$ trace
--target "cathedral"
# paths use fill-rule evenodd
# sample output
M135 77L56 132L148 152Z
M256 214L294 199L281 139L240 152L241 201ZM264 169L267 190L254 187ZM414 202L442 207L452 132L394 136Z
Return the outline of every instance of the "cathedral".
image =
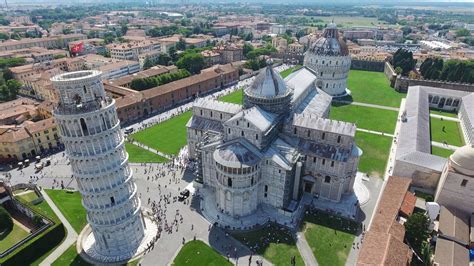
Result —
M320 78L310 66L306 66L283 79L269 64L256 77L251 85L244 89L243 105L222 102L208 98L196 99L192 110L193 115L187 125L188 148L190 157L197 161L197 178L207 192L202 194L222 216L238 218L254 214L264 205L279 210L290 212L295 209L304 193L333 202L339 202L344 194L352 193L361 152L355 143L356 125L349 123L328 119L332 99L331 95L318 85Z

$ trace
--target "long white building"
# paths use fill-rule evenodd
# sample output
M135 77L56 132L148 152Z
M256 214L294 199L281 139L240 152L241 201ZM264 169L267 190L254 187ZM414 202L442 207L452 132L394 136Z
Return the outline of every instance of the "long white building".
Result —
M114 100L106 96L101 79L101 72L94 70L90 71L82 71L60 74L51 79L55 88L59 91L60 101L54 113L71 165L73 174L77 182L79 190L82 196L82 202L87 214L87 220L93 230L94 254L90 255L108 262L121 261L134 256L144 237L144 221L140 210L141 203L137 193L137 187L133 180L132 171L128 164L128 155L124 147L124 137L121 131Z

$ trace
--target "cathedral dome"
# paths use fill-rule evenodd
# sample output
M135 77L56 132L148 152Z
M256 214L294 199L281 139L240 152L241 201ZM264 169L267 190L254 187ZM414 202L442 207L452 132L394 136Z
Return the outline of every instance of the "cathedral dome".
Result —
M474 176L474 145L465 145L465 146L458 148L450 157L451 166L457 171L461 173L466 175L470 175Z
M289 91L285 83L280 74L275 72L271 65L268 65L265 70L260 72L255 79L253 83L250 87L246 89L246 94L254 97L263 98L272 98L280 96L286 96Z
M276 73L269 62L268 66L258 74L252 84L244 90L244 108L248 109L254 106L258 106L264 110L272 113L283 114L288 113L290 107L293 94L293 90L289 88L279 73Z
M323 32L323 36L314 42L309 48L308 53L312 53L317 55L338 56L348 56L349 52L348 48L345 42L339 37L338 30L335 24L331 23Z

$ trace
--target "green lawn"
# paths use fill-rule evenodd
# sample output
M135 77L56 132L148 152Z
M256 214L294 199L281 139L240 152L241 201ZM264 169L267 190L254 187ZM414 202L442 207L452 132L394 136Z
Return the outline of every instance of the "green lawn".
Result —
M74 244L68 248L61 256L52 263L52 266L61 266L65 265L76 266L87 266L91 265L82 259L77 253L76 248L76 244Z
M355 138L356 144L363 152L362 156L359 162L358 170L362 172L367 173L371 176L383 177L385 170L392 142L392 138L358 131Z
M137 146L133 144L126 142L125 145L126 151L128 152L129 156L129 162L134 163L163 163L168 161L169 160L165 158L154 153Z
M29 235L29 232L25 230L21 227L14 223L12 230L8 232L4 232L0 234L0 253L5 251Z
M243 97L243 89L239 89L227 95L226 95L219 98L220 101L231 103L234 103L242 105Z
M132 135L133 139L155 149L168 154L177 155L180 149L186 145L187 138L186 137L186 124L192 115L192 111L188 111L184 113L167 120L154 126L138 132Z
M86 216L86 212L81 202L81 196L79 192L72 192L64 190L46 190L47 193L52 200L72 226L77 233L80 233L81 231L87 223Z
M36 193L32 190L31 190L27 193L26 193L16 196L18 199L18 197L22 199L27 202L31 202L37 199L38 197Z
M289 68L281 72L280 73L281 77L284 78L285 78L292 73L302 68L304 66L300 65L296 65L296 66Z
M172 265L177 266L187 265L192 266L223 266L227 265L230 266L234 264L228 262L226 258L222 256L215 250L203 242L198 240L194 240L186 243L181 249L175 258Z
M452 112L448 112L440 110L436 110L430 109L430 114L434 114L439 115L450 117L456 118L458 117L457 113Z
M356 102L360 102L380 105L394 107L399 107L402 98L406 97L406 94L397 92L392 88L390 87L389 82L383 72L374 72L358 70L350 70L348 81L348 88L351 92L352 100Z
M306 216L304 223L304 231L305 237L319 265L324 266L341 266L345 265L349 253L357 231L358 226L355 222L321 212L317 212L316 214Z
M431 146L431 154L439 156L446 158L448 158L454 151L442 148L437 147L435 146Z
M331 119L355 123L359 129L360 128L393 134L395 129L398 113L395 111L381 109L354 105L345 105L337 103L333 103L331 107L329 118Z
M442 143L446 142L451 145L458 146L463 146L464 141L462 135L459 123L454 121L443 120L436 118L430 117L431 140Z
M296 255L296 265L305 265L296 246L296 242L290 232L286 229L273 224L271 224L261 229L254 231L242 233L234 233L233 236L258 254L262 255L270 262L277 266L281 265L282 266L290 265L291 258ZM265 239L268 239L268 236L271 236L271 242L264 242Z

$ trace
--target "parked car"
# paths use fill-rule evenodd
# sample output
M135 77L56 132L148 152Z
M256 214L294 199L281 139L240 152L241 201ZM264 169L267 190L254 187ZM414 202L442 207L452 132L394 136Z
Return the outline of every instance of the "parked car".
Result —
M125 129L125 134L131 134L134 130L134 128L129 128Z

